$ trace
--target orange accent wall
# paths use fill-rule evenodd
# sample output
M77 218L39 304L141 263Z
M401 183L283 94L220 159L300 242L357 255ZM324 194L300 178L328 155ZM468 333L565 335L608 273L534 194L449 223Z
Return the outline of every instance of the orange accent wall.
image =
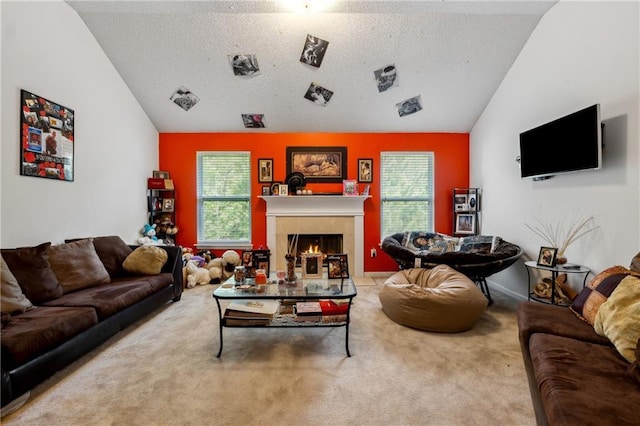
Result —
M452 234L452 188L469 186L469 134L455 133L271 133L265 134L223 133L160 133L159 138L159 169L170 172L176 191L177 242L184 247L192 247L197 243L196 152L201 151L250 151L252 159L252 241L254 248L266 244L266 203L258 197L264 184L258 182L257 163L259 158L272 158L274 162L274 180L283 181L286 176L286 146L347 146L347 179L357 179L357 162L359 158L373 158L373 181L370 188L371 198L365 202L365 248L364 271L368 272L397 270L397 264L379 249L379 245L384 236L380 236L379 153L385 151L433 151L435 155L435 231L447 234ZM342 192L342 185L338 183L309 183L306 187L316 192ZM374 258L369 257L371 248L376 248L378 256Z

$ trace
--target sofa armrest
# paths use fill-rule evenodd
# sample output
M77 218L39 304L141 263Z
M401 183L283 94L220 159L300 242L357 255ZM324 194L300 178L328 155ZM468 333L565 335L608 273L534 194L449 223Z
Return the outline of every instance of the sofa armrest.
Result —
M182 260L182 246L171 246L159 245L159 247L166 251L168 255L167 261L160 272L173 274L174 288L174 300L176 301L180 299L183 289L183 276L182 269L183 265ZM139 247L139 245L129 245L133 249Z

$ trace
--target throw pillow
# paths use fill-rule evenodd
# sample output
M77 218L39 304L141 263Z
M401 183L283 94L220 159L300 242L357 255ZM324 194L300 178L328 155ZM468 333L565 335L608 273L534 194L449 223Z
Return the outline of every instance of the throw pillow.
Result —
M123 263L123 268L128 272L133 274L150 275L159 274L161 271L168 258L167 252L163 249L157 246L149 245L144 245L135 249L128 255Z
M24 247L12 249L2 249L0 252L8 266L18 282L25 296L35 305L60 297L63 293L63 289L58 282L55 275L51 269L48 260L48 253L51 243L47 242L33 247Z
M640 278L628 274L619 284L606 301L599 308L594 325L594 330L600 335L608 338L614 345L620 354L631 363L636 360L635 351L640 334Z
M600 307L607 299L625 277L629 275L640 275L622 266L614 266L603 271L587 284L571 303L570 310L581 319L593 326L597 313Z
M472 236L461 238L460 245L460 252L477 253L482 253L486 254L493 253L498 245L500 241L500 237L495 236L481 235L475 235L477 236Z
M134 250L118 236L98 236L100 237L91 238L97 254L112 279L123 275L127 272L123 269L122 265L127 256ZM65 243L81 240L86 238L65 239Z
M110 282L110 277L108 273L97 254L91 239L84 239L78 241L52 246L49 251L49 262L54 273L65 293L72 292L84 288L92 287L98 285Z
M640 251L639 253L635 255L631 262L629 269L633 270L632 271L640 273Z
M93 241L97 254L112 278L122 276L126 271L124 270L122 265L127 256L133 251L119 236L106 236L102 237L96 237Z
M1 255L0 254L1 298L1 312L6 313L23 312L33 307L32 303L29 301L23 293L15 277L11 272Z

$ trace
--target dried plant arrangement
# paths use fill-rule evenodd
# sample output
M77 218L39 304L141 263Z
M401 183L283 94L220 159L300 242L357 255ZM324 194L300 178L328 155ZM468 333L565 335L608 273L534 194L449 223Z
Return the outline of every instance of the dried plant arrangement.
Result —
M582 237L598 228L594 223L594 218L592 216L582 219L575 218L568 225L564 220L556 225L543 222L540 219L536 218L537 225L530 225L525 222L525 226L552 246L558 249L558 258L565 258L565 251L570 245Z

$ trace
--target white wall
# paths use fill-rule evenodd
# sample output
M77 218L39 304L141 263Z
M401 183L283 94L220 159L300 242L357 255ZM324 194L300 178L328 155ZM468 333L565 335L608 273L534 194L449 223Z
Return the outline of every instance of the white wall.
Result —
M544 16L470 134L471 185L483 188L482 230L484 234L498 235L523 247L525 254L522 261L488 280L523 297L527 295L526 272L523 261L536 259L541 246L548 245L523 225L535 223L536 218L553 224L576 217L594 216L598 229L569 247L566 254L570 262L586 265L596 273L616 264L628 266L632 258L640 249L639 98L639 2L572 2L560 1ZM545 181L521 180L515 159L519 152L519 133L595 103L601 103L601 115L606 126L604 134L606 144L604 166L601 170L561 175ZM579 289L582 283L574 278L570 284Z
M2 92L0 243L3 248L36 244L47 241L58 243L66 238L103 235L119 235L127 242L135 242L146 219L146 179L158 164L158 133L80 18L66 3L57 0L38 2L1 2ZM75 182L64 182L19 175L19 117L21 88L75 110Z

